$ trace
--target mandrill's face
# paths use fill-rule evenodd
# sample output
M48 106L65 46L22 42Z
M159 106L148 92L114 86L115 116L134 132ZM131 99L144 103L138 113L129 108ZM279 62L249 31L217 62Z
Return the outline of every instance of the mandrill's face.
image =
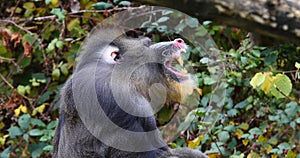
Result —
M131 39L121 36L110 43L103 50L99 51L100 56L100 60L98 60L98 67L109 67L118 77L114 77L112 84L130 84L131 89L139 93L150 101L151 99L151 93L159 94L164 93L166 94L165 103L169 104L170 102L175 103L181 103L185 98L188 95L193 91L194 86L194 82L191 78L190 74L181 73L178 67L183 66L182 53L186 52L187 46L183 40L178 38L172 41L158 43L151 45L151 42L149 38L137 39ZM153 84L159 84L165 88L155 87L152 90ZM130 80L129 83L126 79L129 75Z

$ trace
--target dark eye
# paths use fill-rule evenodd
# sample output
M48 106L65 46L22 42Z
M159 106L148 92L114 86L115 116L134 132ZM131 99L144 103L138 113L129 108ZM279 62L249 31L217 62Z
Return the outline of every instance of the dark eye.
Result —
M111 52L111 56L114 61L118 61L120 58L120 53L116 51L112 51L114 52Z

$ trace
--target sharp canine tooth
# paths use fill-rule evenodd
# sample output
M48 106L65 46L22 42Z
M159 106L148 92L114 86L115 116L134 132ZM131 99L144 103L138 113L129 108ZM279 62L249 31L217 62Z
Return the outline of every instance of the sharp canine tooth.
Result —
M182 52L185 53L187 52L186 49L183 49Z
M183 66L183 60L181 56L177 58L176 59L180 66Z

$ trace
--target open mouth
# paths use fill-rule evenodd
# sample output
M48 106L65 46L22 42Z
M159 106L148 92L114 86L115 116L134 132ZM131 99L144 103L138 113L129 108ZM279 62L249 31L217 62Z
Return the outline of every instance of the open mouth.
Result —
M165 63L165 67L166 69L169 73L173 79L180 81L186 80L190 77L189 76L183 69L183 60L181 54L186 52L186 49L181 49L177 51L179 52L174 54L176 55L171 56Z

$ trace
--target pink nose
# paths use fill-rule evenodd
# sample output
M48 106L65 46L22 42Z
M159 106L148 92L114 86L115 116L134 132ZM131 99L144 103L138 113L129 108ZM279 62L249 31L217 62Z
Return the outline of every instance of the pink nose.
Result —
M179 38L174 40L174 45L177 47L181 47L179 48L185 47L185 42L181 39Z

